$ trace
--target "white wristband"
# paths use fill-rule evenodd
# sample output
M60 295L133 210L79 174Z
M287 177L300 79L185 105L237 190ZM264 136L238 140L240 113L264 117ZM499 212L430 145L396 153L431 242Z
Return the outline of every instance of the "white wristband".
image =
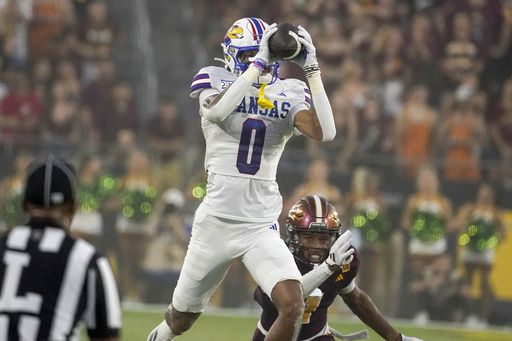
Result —
M312 101L315 108L316 112L323 134L322 141L329 141L333 140L336 135L336 129L332 109L321 79L320 70L312 74L307 78L308 80L311 93L312 97Z
M314 267L311 271L307 273L302 276L302 282L303 286L304 296L307 297L321 284L333 273L325 262L319 265Z

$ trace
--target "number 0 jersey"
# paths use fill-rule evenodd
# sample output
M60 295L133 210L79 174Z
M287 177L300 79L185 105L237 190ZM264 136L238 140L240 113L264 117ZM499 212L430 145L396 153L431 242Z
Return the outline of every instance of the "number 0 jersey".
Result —
M311 102L310 93L305 83L296 79L280 79L265 88L264 96L274 104L274 109L264 109L258 105L259 88L252 86L230 115L223 122L214 122L202 117L202 129L206 142L205 168L209 176L205 203L212 214L222 217L234 219L251 219L255 221L267 221L277 219L282 207L282 200L275 182L278 164L286 143L294 133L294 117L299 110L309 110ZM222 92L237 79L236 75L220 67L209 66L200 70L193 80L190 92L190 97L199 98L202 91L208 91L208 95L214 95Z

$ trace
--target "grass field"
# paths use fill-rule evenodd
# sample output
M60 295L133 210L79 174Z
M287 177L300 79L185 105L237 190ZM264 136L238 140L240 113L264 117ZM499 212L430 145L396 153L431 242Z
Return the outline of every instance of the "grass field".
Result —
M181 341L236 341L241 340L250 341L258 319L257 315L251 314L238 313L235 311L216 311L203 314L190 331L178 338ZM419 337L426 341L512 341L512 329L491 329L484 331L476 331L463 329L459 327L442 324L433 324L424 328L416 327L401 320L397 321L393 320L392 324L400 331L406 335ZM144 341L151 330L162 321L164 308L159 311L145 311L123 310L123 320L122 341ZM347 334L367 328L363 324L352 319L348 322L341 320L337 315L330 318L329 324L342 333ZM370 340L383 340L376 334L370 330Z

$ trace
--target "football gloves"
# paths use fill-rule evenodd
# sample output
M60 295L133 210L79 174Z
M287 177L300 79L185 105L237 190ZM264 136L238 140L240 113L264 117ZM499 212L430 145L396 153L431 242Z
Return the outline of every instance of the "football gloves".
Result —
M401 333L402 339L400 340L405 341L424 341L415 337L408 337L402 334Z
M172 340L173 335L170 329L165 320L163 322L159 324L156 328L152 330L147 339L147 341L168 341Z
M253 57L249 59L254 65L258 67L259 69L261 73L270 62L271 56L270 51L268 45L268 41L270 37L277 31L277 24L273 23L263 32L261 40L259 46L259 50L257 54Z
M307 77L311 72L319 71L317 58L316 55L316 49L313 44L311 36L302 26L298 26L298 39L303 46L304 46L306 50L304 54L298 56L291 61L296 63L303 68Z
M329 268L336 266L340 267L344 264L349 264L353 258L354 248L349 248L352 241L351 236L351 232L348 230L339 237L331 247L329 253L329 257L325 261Z

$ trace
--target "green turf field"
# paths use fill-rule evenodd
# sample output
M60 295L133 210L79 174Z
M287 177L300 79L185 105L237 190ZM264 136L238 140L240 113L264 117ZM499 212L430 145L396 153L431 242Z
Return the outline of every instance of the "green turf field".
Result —
M203 314L190 331L177 339L181 341L234 341L243 340L250 341L258 318L253 315L238 314L231 312L222 314ZM472 331L440 324L434 324L425 328L416 327L401 321L392 321L393 325L400 331L407 335L421 338L425 341L512 341L512 330L494 329L483 331ZM123 311L123 329L122 341L144 341L151 330L163 320L163 307L161 312L144 312L127 310ZM346 334L367 328L362 324L357 322L342 322L338 317L334 317L330 319L330 325L342 333ZM377 335L370 331L370 340L383 340Z

